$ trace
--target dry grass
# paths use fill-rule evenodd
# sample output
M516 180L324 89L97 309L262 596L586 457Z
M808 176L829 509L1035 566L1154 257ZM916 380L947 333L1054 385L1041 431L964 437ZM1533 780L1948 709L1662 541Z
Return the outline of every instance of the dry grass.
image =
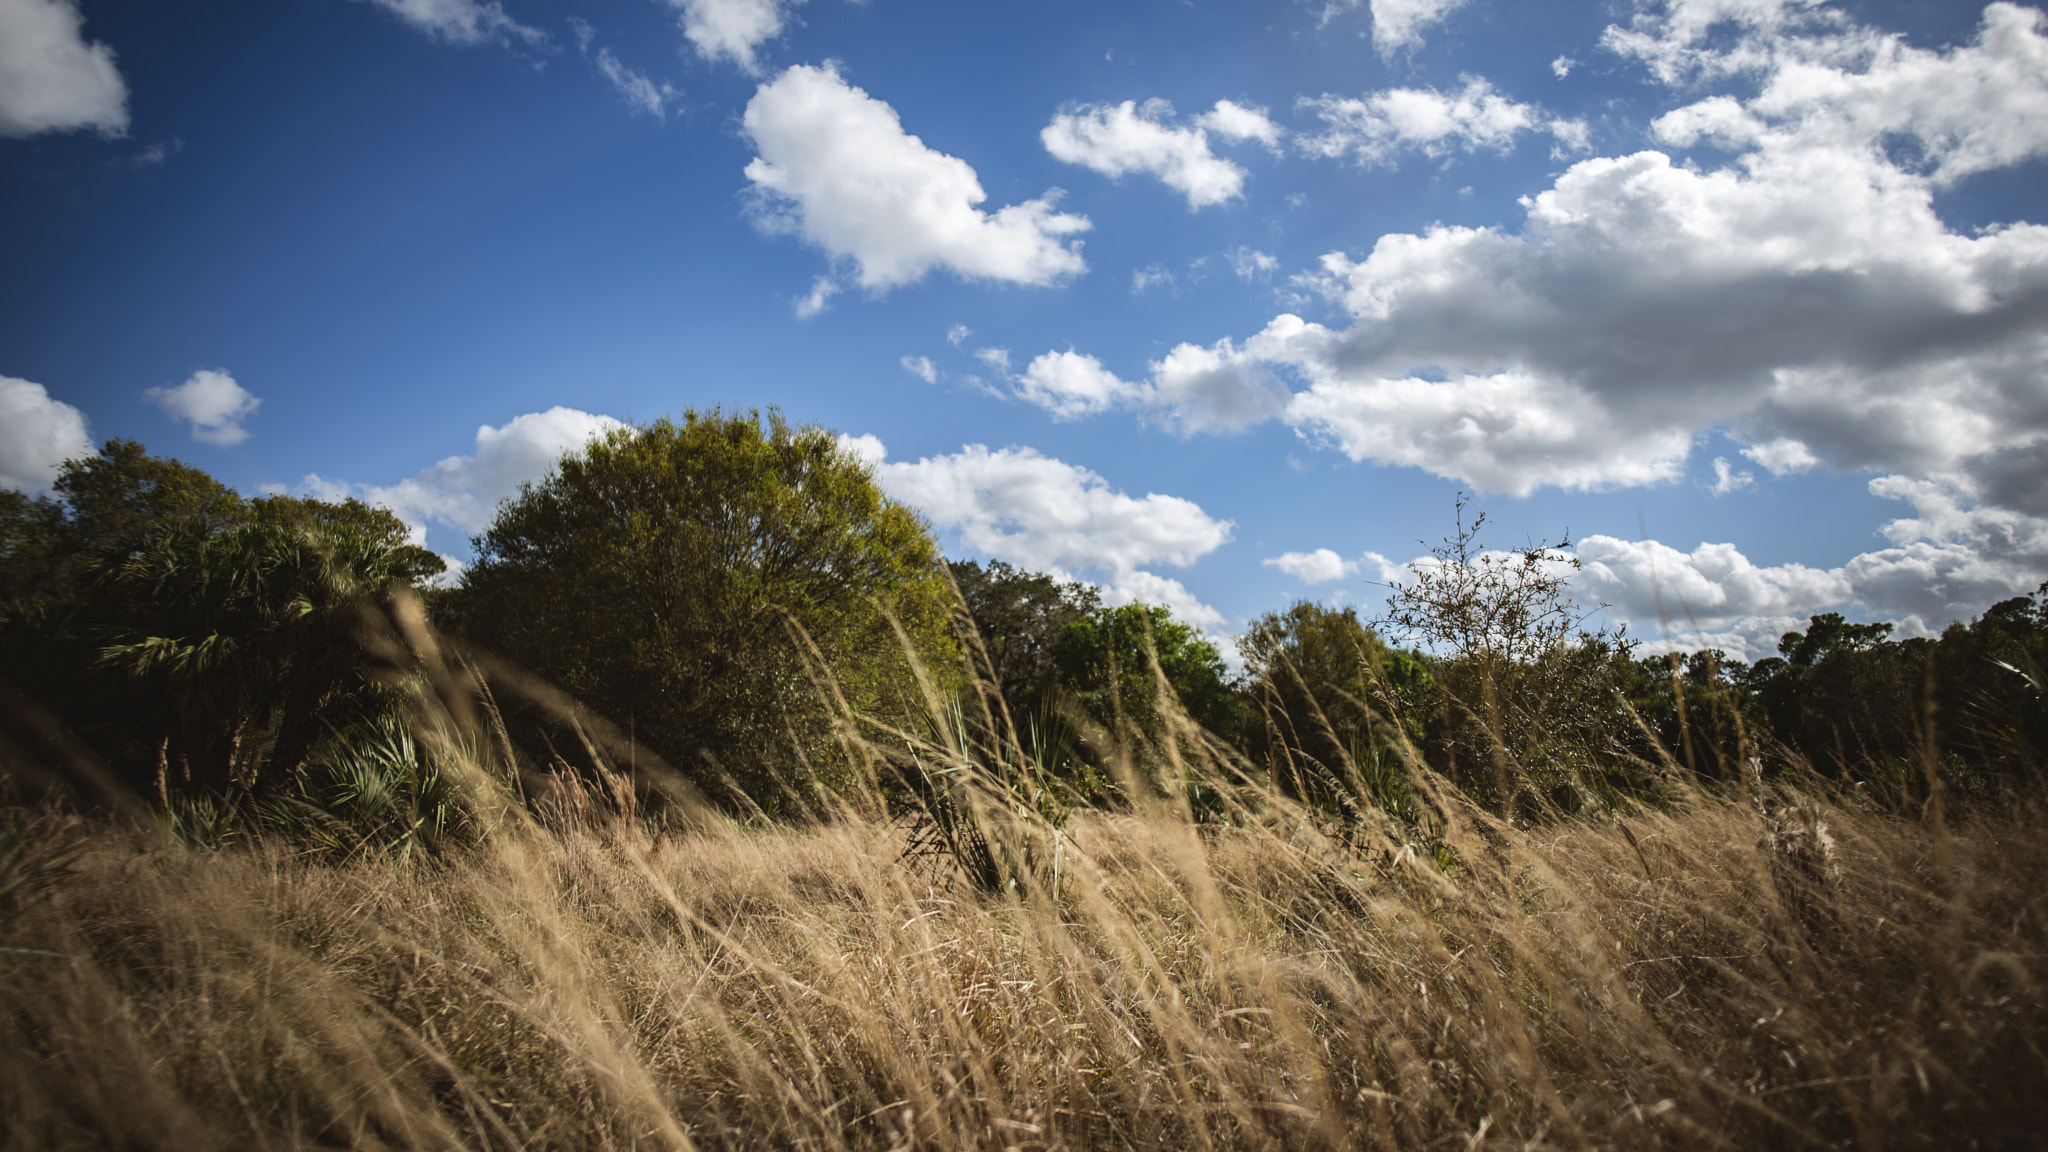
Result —
M0 1113L8 1147L984 1148L2037 1146L2048 1126L2043 993L2048 820L2037 806L1932 823L1818 806L1838 846L1832 862L1762 846L1764 819L1745 803L1700 797L1668 813L1516 831L1469 816L1452 836L1461 862L1449 872L1340 843L1281 814L1255 827L1198 828L1167 810L1077 818L1068 888L1057 899L1004 900L936 889L895 861L901 834L856 818L806 830L705 829L669 838L632 821L510 831L450 863L321 865L260 848L201 855L107 832L9 928L7 944L52 952L0 954Z

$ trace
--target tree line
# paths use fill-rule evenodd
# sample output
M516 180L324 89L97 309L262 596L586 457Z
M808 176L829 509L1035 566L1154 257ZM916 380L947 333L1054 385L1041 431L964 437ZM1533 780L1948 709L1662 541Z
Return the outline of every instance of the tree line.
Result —
M1256 782L1337 812L1366 798L1413 819L1412 781L1423 772L1501 813L1530 816L1655 797L1674 778L1738 784L1744 773L1809 769L1904 803L1936 786L1987 797L2039 770L2048 742L2040 671L2048 661L2048 584L1931 638L1893 639L1889 627L1820 614L1753 665L1716 652L1644 656L1626 635L1594 627L1568 594L1569 553L1557 546L1490 554L1459 504L1456 532L1377 619L1307 600L1259 618L1236 640L1244 672L1233 676L1213 642L1159 605L1104 605L1096 588L1003 564L944 559L923 518L879 491L870 468L825 430L766 413L709 410L606 433L503 502L456 579L390 512L357 502L237 494L196 468L121 439L63 467L48 497L0 491L0 748L16 781L62 779L81 748L122 787L164 809L265 812L298 822L457 826L430 750L407 738L408 675L373 643L379 619L409 604L447 638L455 658L518 671L571 697L624 736L628 772L644 753L729 810L772 818L817 810L822 798L860 786L894 735L929 730L946 711L1055 765L1078 802L1114 803L1132 788L1178 789L1195 804L1225 782L1173 779L1177 742L1202 741ZM514 766L527 774L596 769L583 722L523 697L490 701Z

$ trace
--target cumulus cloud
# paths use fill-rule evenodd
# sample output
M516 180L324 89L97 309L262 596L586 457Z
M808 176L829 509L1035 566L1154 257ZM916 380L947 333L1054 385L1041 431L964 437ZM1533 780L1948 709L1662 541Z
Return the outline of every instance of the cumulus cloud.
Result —
M250 435L243 423L253 415L261 402L223 370L200 370L176 387L158 387L145 390L144 397L177 421L191 425L194 440L214 445L231 446L244 442Z
M93 456L96 448L88 436L85 418L78 408L52 398L43 385L23 379L0 375L0 486L33 493L48 490L64 460Z
M1017 383L1016 395L1061 419L1071 419L1118 408L1137 410L1149 420L1184 433L1238 430L1281 414L1288 404L1289 391L1268 366L1307 325L1287 316L1240 346L1227 337L1207 347L1184 342L1150 364L1148 381L1125 382L1093 356L1071 350L1045 353L1032 360Z
M1224 203L1240 196L1247 173L1241 166L1214 154L1209 145L1209 132L1233 141L1255 139L1272 146L1283 132L1262 110L1221 101L1190 125L1175 126L1173 105L1159 98L1140 104L1135 103L1079 105L1060 111L1040 134L1044 146L1055 158L1117 178L1132 172L1153 175L1185 196L1191 209Z
M391 486L363 485L309 474L300 486L305 493L330 500L350 495L391 510L415 530L416 542L423 543L428 524L437 523L471 536L487 528L500 501L515 494L522 483L541 481L564 454L584 448L593 438L626 426L614 418L559 406L546 411L521 415L500 427L480 426L476 433L474 454L450 456Z
M1378 52L1386 58L1398 51L1420 47L1424 41L1423 32L1442 21L1449 13L1463 5L1466 0L1369 0L1372 23L1372 38ZM1339 11L1359 6L1362 0L1332 0L1326 5L1323 18L1326 22Z
M900 363L905 370L929 383L937 383L937 368L927 356L901 356Z
M1017 395L1046 410L1057 419L1071 419L1104 411L1123 403L1140 391L1139 386L1126 383L1103 366L1097 358L1070 350L1063 352L1049 352L1032 359L1018 383Z
M507 42L514 39L531 44L546 43L546 34L513 19L497 0L368 0L414 28L444 42L465 46Z
M127 91L109 46L85 41L82 30L83 19L73 0L0 0L0 138L24 138L42 133L91 129L106 137L122 137L128 128Z
M964 277L1045 286L1085 271L1078 242L1063 239L1090 227L1086 218L1053 210L1059 191L987 214L975 206L987 198L972 168L963 160L934 150L904 130L894 109L844 81L832 65L793 67L755 92L741 121L758 154L744 170L756 194L756 218L767 231L794 233L855 268L857 283L874 293L915 282L936 268Z
M2048 78L2033 62L2048 50L2040 13L1993 4L1975 42L1933 53L1881 37L1861 56L1821 47L1776 50L1753 97L1694 100L1690 117L1658 123L1666 137L1713 134L1743 150L1719 170L1678 165L1662 151L1581 161L1527 200L1522 229L1446 227L1382 237L1362 260L1332 253L1304 284L1321 290L1352 319L1349 328L1326 329L1284 316L1299 332L1275 357L1307 381L1285 414L1305 434L1361 460L1415 466L1490 490L1525 493L1541 485L1600 488L1667 481L1682 475L1694 435L1721 426L1749 445L1744 454L1776 475L1824 464L1914 476L1960 467L1979 479L1986 501L2003 499L1981 470L2048 440L2048 228L2019 222L1965 235L1949 230L1934 211L1931 190L1947 171L2048 149L2048 116L2021 115ZM1926 141L1908 163L1886 146L1902 132ZM1918 109L1901 116L1864 114L1865 107ZM1924 104L1948 89L1961 94L1937 109ZM1888 102L1872 95L1895 87L1910 94Z
M1359 562L1346 560L1333 550L1326 548L1318 548L1309 553L1291 552L1261 561L1263 566L1272 567L1307 584L1317 584L1335 581L1358 570Z
M792 11L804 0L669 0L678 11L683 33L701 57L708 60L728 59L750 75L760 73L756 52L763 45L781 35L790 19Z
M1509 150L1519 134L1544 127L1572 149L1585 148L1587 127L1578 121L1546 120L1538 107L1514 101L1498 93L1484 77L1465 77L1464 88L1447 94L1434 88L1383 90L1358 99L1330 94L1298 101L1301 109L1313 112L1326 126L1324 133L1297 137L1297 145L1308 155L1334 159L1350 157L1365 165L1389 164L1401 152L1415 150L1435 160L1455 151Z
M1149 570L1154 565L1185 567L1229 541L1233 524L1211 517L1190 500L1154 493L1137 498L1116 490L1096 472L1018 446L993 451L982 445L967 445L958 453L899 463L888 461L879 439L841 436L841 446L874 464L877 481L891 497L922 512L940 530L955 533L962 545L996 559L1065 575L1084 572L1101 581L1110 603L1165 603L1182 619L1204 628L1220 625L1224 617L1192 595L1182 583Z

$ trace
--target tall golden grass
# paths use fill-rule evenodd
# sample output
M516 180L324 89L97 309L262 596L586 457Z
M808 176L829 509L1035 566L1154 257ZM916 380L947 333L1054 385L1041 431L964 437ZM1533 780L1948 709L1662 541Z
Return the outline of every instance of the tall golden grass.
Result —
M136 829L99 831L61 875L19 890L0 956L0 1125L11 1148L1155 1148L2038 1147L2048 1136L2043 960L2048 927L2048 818L2037 796L1994 810L1890 815L1821 790L1680 791L1669 807L1514 826L1434 792L1440 851L1418 853L1384 822L1331 823L1274 795L1251 796L1218 824L1164 799L1068 822L1060 880L987 895L901 860L905 829L851 807L807 828L643 819L627 801L562 778L549 802L484 808L495 832L446 858L321 863L273 843L199 852ZM481 760L491 741L462 738L446 677L422 697L427 740Z

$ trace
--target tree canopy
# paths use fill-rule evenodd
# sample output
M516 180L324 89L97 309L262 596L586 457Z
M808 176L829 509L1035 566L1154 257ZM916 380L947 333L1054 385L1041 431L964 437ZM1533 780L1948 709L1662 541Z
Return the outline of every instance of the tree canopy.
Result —
M690 412L612 432L563 458L543 481L523 486L475 541L477 559L442 613L449 626L561 686L716 794L775 808L786 786L801 787L831 750L831 711L810 673L820 661L852 708L869 717L905 724L916 712L917 692L892 616L927 665L945 672L958 665L947 626L950 598L936 543L919 515L881 494L868 467L821 427L792 427L779 413Z

